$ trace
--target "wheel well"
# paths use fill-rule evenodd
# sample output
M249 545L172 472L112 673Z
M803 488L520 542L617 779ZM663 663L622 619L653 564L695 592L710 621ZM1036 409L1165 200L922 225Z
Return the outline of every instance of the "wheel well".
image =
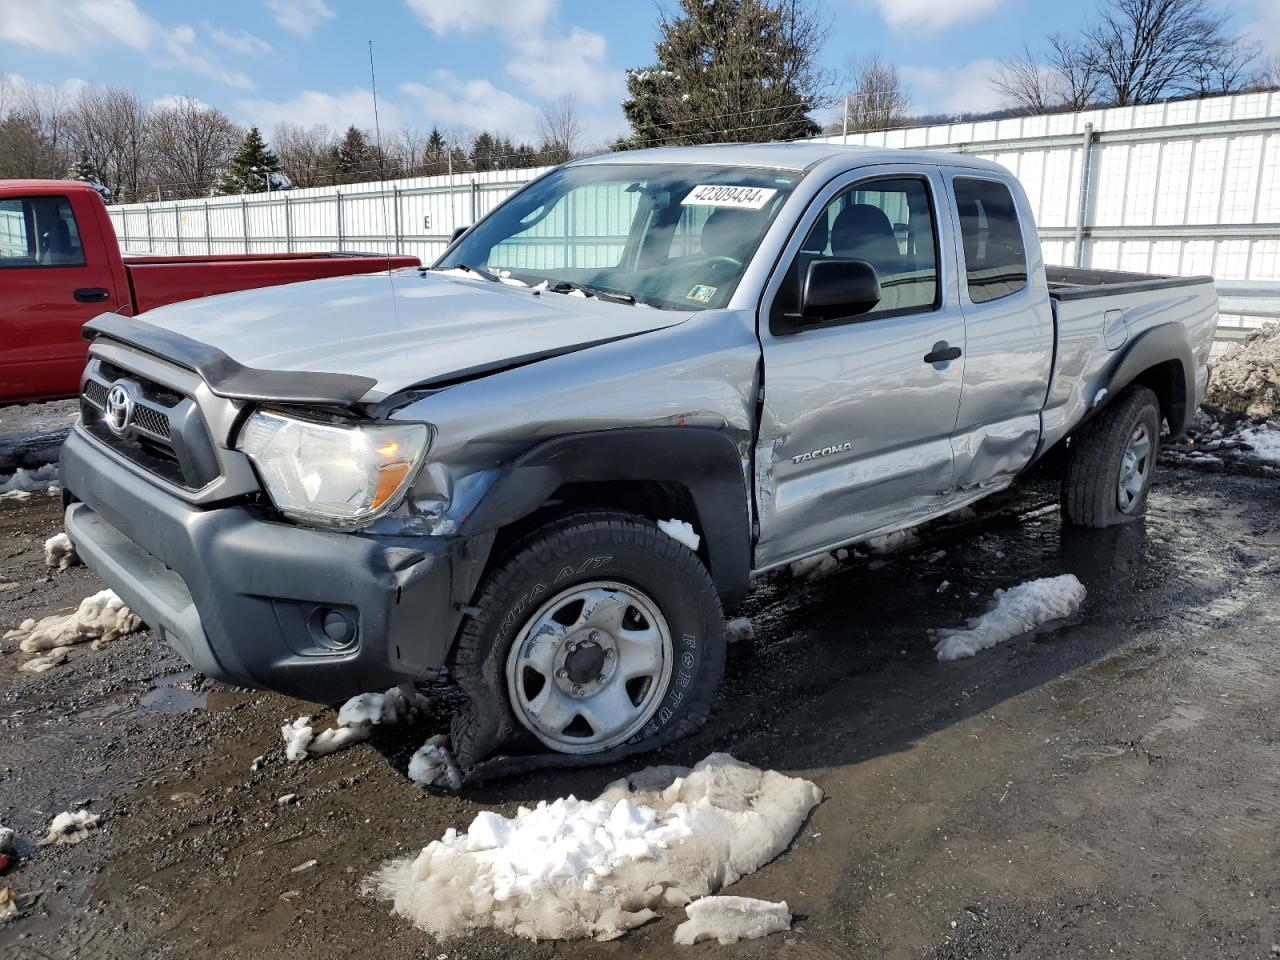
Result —
M1138 385L1146 387L1154 392L1159 402L1162 417L1168 421L1171 431L1184 421L1186 410L1184 370L1180 361L1173 359L1151 366L1143 371L1125 386Z
M499 529L492 550L492 556L504 555L511 545L542 525L562 515L584 509L603 508L620 510L653 520L680 519L690 523L701 537L703 532L694 500L688 488L679 482L650 480L626 480L622 481L582 481L562 484L533 512ZM696 553L714 576L704 536Z

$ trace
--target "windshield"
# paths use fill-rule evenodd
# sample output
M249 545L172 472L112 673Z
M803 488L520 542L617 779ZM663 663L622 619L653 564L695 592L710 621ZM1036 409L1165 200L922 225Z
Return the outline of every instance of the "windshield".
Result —
M726 305L770 222L801 178L799 173L734 166L654 164L589 164L558 169L510 198L443 254L434 269L460 269L479 279L516 281L566 294L641 303L665 309L702 310Z

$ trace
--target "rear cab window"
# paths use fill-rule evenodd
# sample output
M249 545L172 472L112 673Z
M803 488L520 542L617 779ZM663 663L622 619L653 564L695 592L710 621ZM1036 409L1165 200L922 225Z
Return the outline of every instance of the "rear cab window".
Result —
M63 195L0 199L0 268L23 268L85 265L85 259L78 226L69 199Z
M959 217L969 299L973 304L981 304L1004 298L1022 290L1027 286L1028 272L1025 246L1014 200L1007 185L999 181L967 177L955 177L953 183Z

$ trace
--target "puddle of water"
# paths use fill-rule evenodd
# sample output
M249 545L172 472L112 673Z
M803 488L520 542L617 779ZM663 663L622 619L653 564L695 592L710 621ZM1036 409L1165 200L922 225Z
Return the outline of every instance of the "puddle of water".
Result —
M207 694L191 690L187 685L193 675L193 671L185 671L159 678L155 686L141 697L140 706L149 711L165 714L179 714L205 708L207 704Z

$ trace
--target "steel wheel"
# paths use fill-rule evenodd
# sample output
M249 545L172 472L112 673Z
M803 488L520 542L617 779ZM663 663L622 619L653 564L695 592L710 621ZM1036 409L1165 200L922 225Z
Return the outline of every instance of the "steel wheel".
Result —
M519 722L551 749L567 753L589 753L607 749L630 739L649 721L667 689L672 669L673 652L670 628L654 601L637 588L616 582L602 581L578 584L552 597L529 618L512 643L505 668L511 706Z
M1122 458L1117 489L1117 504L1120 510L1125 513L1131 512L1139 501L1147 483L1151 467L1153 445L1152 436L1146 423L1139 423L1133 430Z

